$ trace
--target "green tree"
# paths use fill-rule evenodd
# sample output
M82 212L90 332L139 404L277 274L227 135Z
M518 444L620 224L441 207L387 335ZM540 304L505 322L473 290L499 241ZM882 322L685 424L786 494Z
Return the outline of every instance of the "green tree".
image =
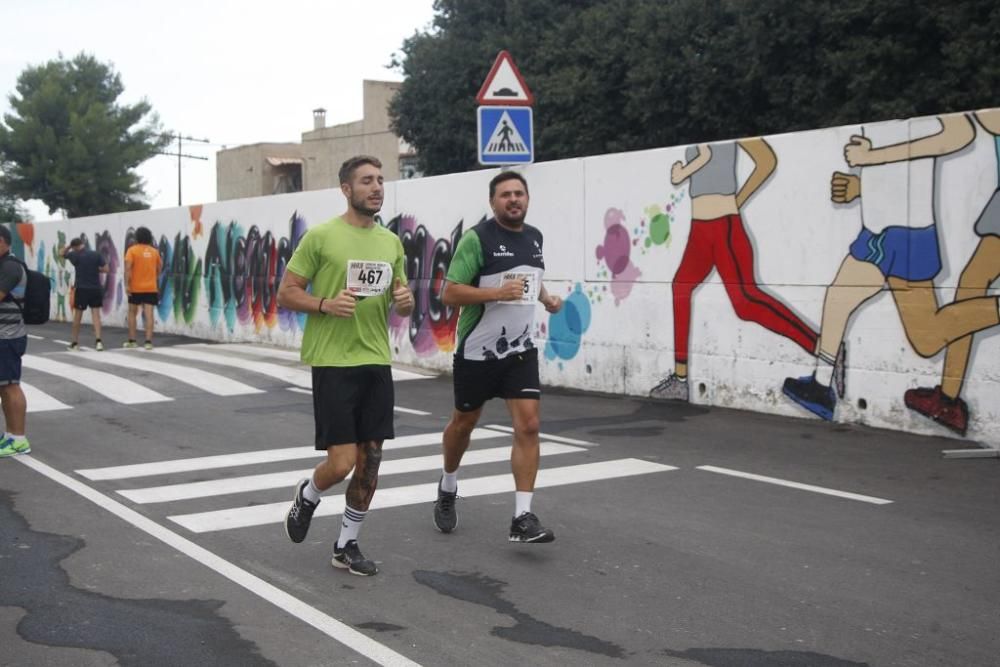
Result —
M135 168L162 149L170 139L160 132L158 120L146 100L128 106L117 102L125 87L111 65L98 62L93 56L82 53L71 60L60 57L42 65L27 67L18 78L16 92L7 96L13 112L5 114L0 127L0 165L3 169L0 188L22 199L41 199L52 213L61 208L70 217L148 208Z
M406 39L394 63L406 78L389 109L395 131L417 149L425 174L461 171L476 167L475 95L498 51L510 50L534 95L535 153L538 161L824 127L995 106L1000 82L1000 61L994 56L1000 31L1000 4L993 0L958 0L947 4L891 0L596 0L536 2L529 0L437 0L432 28Z
M21 222L29 221L30 217L27 211L20 206L16 198L0 190L0 223Z

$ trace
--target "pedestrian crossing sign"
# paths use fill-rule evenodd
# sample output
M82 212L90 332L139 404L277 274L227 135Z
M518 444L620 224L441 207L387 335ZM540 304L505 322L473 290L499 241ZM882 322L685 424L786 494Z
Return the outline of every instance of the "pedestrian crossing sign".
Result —
M534 158L532 111L531 107L491 106L479 106L477 115L478 125L478 153L479 163L483 165L503 165L532 163Z

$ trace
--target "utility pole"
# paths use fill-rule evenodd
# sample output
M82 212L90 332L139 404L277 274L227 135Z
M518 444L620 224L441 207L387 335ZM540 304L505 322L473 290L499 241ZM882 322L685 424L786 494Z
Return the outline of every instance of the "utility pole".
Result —
M211 142L207 139L196 139L190 136L183 136L179 133L166 135L177 141L177 153L160 151L160 154L177 157L178 177L178 206L182 206L182 178L181 173L182 159L194 159L208 161L207 157L185 154L182 150L183 141L186 140L190 142L207 143Z

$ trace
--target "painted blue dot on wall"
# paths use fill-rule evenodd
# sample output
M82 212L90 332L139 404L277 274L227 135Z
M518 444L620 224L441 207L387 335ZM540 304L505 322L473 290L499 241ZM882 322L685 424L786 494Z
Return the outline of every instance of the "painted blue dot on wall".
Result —
M549 318L549 337L546 345L545 356L547 360L564 359L572 359L578 354L583 335L590 326L591 318L591 307L590 300L583 292L581 283L577 283L573 291L565 300L562 310Z

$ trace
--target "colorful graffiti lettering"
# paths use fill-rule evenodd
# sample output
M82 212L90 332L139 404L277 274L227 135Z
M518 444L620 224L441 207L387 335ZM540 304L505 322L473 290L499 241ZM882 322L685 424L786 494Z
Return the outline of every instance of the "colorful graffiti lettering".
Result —
M123 287L118 280L119 267L121 262L118 251L115 245L110 232L106 230L96 235L94 249L104 258L108 271L105 277L105 287L101 312L106 315L110 314L113 308L122 303L123 299ZM130 244L130 240L134 243L134 232L130 229L126 236L126 247ZM81 236L84 240L87 244L85 237Z
M258 332L264 327L272 328L278 323L285 330L304 327L304 316L277 308L277 290L286 267L306 228L305 220L295 212L289 221L290 237L276 240L269 231L262 235L258 227L252 226L244 238L241 227L234 220L225 227L219 221L214 224L209 236L209 242L205 257L205 284L211 324L215 327L223 317L228 329L233 332L238 320L241 324L253 324Z
M459 222L448 238L434 240L424 225L418 224L414 216L398 215L385 226L400 237L406 258L406 275L416 303L413 313L406 319L392 313L390 327L396 337L407 335L416 354L426 356L442 351L454 350L454 338L459 311L455 308L445 306L441 299L445 284L445 278L455 248L462 234L463 222Z

